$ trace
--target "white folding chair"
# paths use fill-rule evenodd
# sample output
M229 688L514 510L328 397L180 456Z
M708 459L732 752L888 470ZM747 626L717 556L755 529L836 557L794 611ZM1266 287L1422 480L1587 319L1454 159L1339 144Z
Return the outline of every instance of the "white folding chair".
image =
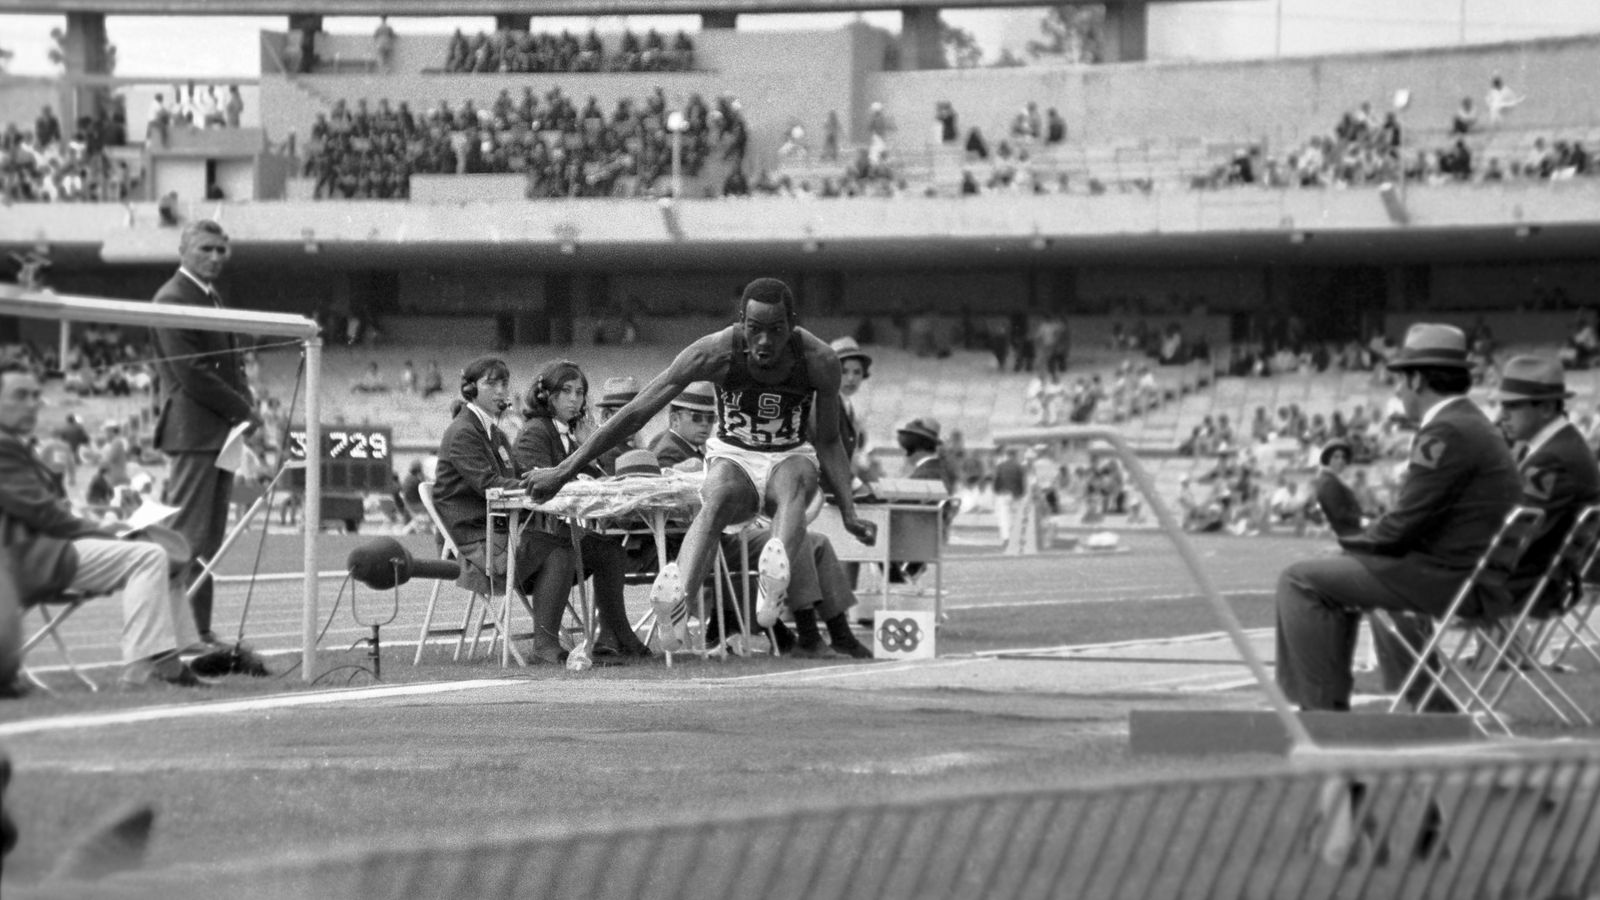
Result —
M1574 719L1586 726L1594 724L1592 718L1555 680L1538 659L1555 628L1582 595L1572 584L1586 569L1600 547L1600 505L1584 507L1574 519L1559 548L1519 606L1517 614L1494 630L1480 629L1480 636L1491 640L1476 660L1484 670L1475 688L1494 708L1516 680L1521 680L1564 724L1572 725ZM1496 676L1503 676L1498 686L1489 690ZM1524 627L1532 623L1532 632L1524 635Z
M453 627L434 627L433 621L442 585L441 581L435 581L430 596L422 624L413 665L419 665L429 638L455 636L456 640L452 660L459 661L468 634L472 637L471 647L466 654L469 660L476 654L480 637L486 631L491 634L490 643L491 652L499 631L498 617L494 616L490 597L484 592L460 588L469 595L460 625ZM464 567L472 564L464 558L441 520L434 502L432 481L419 485L419 493L425 510L442 542L441 559L456 560Z
M1463 656L1471 641L1463 639L1450 653L1436 653L1452 626L1459 626L1467 637L1483 632L1488 619L1463 615L1463 608L1481 586L1496 579L1503 583L1510 575L1544 517L1543 510L1516 505L1507 515L1502 525L1470 573L1463 581L1442 615L1434 619L1418 613L1397 613L1380 609L1371 619L1398 641L1416 654L1410 670L1390 708L1390 712L1397 712L1411 689L1420 679L1428 678L1428 687L1416 704L1419 708L1427 704L1435 692L1441 692L1464 711L1482 713L1507 735L1511 733L1507 723L1478 691L1476 683L1465 670ZM1421 649L1411 647L1393 619L1397 614L1430 620L1432 633ZM1430 661L1438 663L1438 671L1433 671ZM1475 718L1479 727L1487 732L1487 728Z
M1552 646L1557 637L1556 631L1566 632L1566 639L1561 649L1549 657L1552 667L1560 668L1562 659L1576 646L1585 651L1600 666L1600 635L1591 624L1593 615L1600 602L1600 584L1596 584L1591 571L1600 559L1600 540L1596 545L1589 556L1575 572L1581 587L1580 594L1567 612L1555 620L1548 636L1547 646Z
M99 691L99 685L85 674L77 665L59 631L62 624L90 598L76 593L68 592L35 605L44 621L42 626L23 643L20 652L21 659L26 660L28 652L47 638L52 640L71 674L84 684L91 691ZM51 692L51 688L24 664L23 673L29 682L44 691Z

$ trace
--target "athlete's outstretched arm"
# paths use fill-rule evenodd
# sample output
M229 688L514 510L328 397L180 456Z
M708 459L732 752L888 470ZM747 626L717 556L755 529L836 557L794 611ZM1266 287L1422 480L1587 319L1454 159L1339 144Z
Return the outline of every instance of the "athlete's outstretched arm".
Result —
M584 467L626 439L636 434L664 407L693 381L720 380L727 373L729 341L724 331L700 338L682 351L668 368L659 374L631 401L623 407L556 467L529 472L523 479L532 499L540 503L552 497Z

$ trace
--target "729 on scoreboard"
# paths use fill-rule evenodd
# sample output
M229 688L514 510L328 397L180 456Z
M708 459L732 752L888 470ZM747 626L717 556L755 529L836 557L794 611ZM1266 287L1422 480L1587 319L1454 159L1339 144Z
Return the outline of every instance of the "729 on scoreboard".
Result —
M391 456L392 430L385 426L323 425L321 447L317 457L322 463L323 489L328 492L359 493L387 493L392 479L392 461ZM304 426L295 426L290 430L288 451L291 459L304 460L308 458ZM292 488L304 491L304 471L291 471Z

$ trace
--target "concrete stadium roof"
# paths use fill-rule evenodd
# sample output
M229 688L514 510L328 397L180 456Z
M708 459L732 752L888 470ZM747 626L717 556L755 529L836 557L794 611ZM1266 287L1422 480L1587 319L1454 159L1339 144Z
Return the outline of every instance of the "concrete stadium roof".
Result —
M103 13L107 15L225 15L229 16L311 14L330 16L463 16L509 14L543 16L670 15L842 12L897 10L912 8L1005 8L1039 6L1038 0L315 0L100 0L0 0L0 14ZM1102 0L1110 5L1142 4L1146 0ZM1159 0L1163 2L1203 2L1207 0Z

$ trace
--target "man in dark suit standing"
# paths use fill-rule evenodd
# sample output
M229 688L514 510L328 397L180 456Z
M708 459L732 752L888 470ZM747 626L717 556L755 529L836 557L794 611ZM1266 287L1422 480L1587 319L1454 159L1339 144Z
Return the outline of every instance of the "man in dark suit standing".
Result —
M1501 408L1500 425L1513 444L1523 487L1522 505L1544 510L1545 517L1509 579L1510 596L1521 604L1557 554L1579 512L1600 500L1600 467L1579 430L1565 418L1565 400L1575 395L1566 389L1560 361L1532 356L1517 356L1507 362L1495 394ZM1546 610L1564 607L1569 601L1574 579L1582 573L1569 572L1548 587L1536 608Z
M171 526L187 539L193 554L189 579L199 578L204 564L217 553L225 536L233 476L215 467L218 455L231 428L246 421L259 425L236 336L225 332L165 328L154 329L160 390L154 446L168 455L170 466L164 501L180 509ZM225 306L216 285L224 270L230 253L228 236L214 220L198 220L185 227L180 238L180 268L153 297L156 304L216 308ZM212 625L213 585L208 576L190 599L196 626L203 641L216 643Z
M1440 616L1493 538L1522 493L1521 481L1503 435L1466 395L1472 381L1465 334L1449 325L1419 324L1411 327L1403 346L1387 366L1400 377L1396 391L1409 416L1421 423L1411 449L1406 476L1393 510L1359 533L1339 538L1345 554L1295 563L1282 572L1277 587L1277 679L1289 700L1308 710L1348 710L1352 688L1351 662L1362 613L1377 609ZM1415 657L1382 629L1375 629L1375 640L1386 683L1397 687ZM1394 617L1406 642L1418 648L1427 640L1426 626L1406 614ZM1453 711L1453 705L1437 690L1424 711ZM1490 585L1482 604L1504 596L1504 585ZM1428 679L1417 679L1412 701L1430 688Z

